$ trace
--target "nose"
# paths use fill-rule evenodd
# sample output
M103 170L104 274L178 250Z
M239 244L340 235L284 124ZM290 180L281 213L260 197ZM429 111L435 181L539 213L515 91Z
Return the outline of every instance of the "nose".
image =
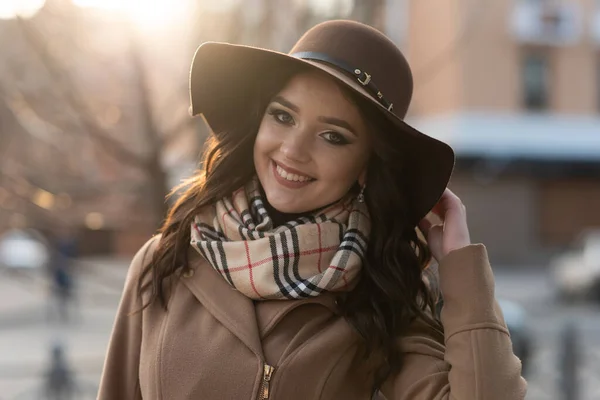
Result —
M281 144L280 150L283 155L290 160L301 163L304 163L310 161L310 145L309 134L306 132L295 132L288 134Z

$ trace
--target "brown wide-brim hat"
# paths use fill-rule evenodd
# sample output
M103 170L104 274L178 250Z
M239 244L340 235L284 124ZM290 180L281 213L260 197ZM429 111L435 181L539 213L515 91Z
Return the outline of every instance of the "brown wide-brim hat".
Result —
M225 131L237 122L236 112L253 112L256 93L261 86L266 85L280 70L307 68L323 71L371 103L391 124L402 138L402 152L403 177L399 178L408 193L410 223L417 224L435 205L445 190L454 166L454 152L448 145L424 134L404 122L412 95L413 83L409 65L397 46L378 30L354 21L337 20L322 23L307 31L288 54L254 47L214 42L203 43L197 50L191 66L190 81L191 111L192 115L202 114L214 132Z

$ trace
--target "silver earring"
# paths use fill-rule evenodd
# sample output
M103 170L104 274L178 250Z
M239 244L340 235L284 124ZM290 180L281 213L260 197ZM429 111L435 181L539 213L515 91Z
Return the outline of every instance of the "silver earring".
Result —
M358 202L363 203L365 202L364 191L366 187L366 185L363 185L361 188L360 192L357 197Z

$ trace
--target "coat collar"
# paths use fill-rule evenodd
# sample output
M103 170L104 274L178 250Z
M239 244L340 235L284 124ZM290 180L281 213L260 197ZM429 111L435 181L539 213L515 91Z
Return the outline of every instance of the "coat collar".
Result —
M255 309L257 321L261 338L266 337L284 317L295 309L303 305L310 304L319 304L323 306L332 313L337 313L336 295L332 293L324 293L316 297L296 300L268 300L257 303Z
M253 301L230 286L226 281L191 245L188 251L188 268L180 273L181 281L215 318L242 341L249 349L262 359L264 357L260 338L267 336L283 317L294 309L304 304L320 304L335 313L337 309L334 293L326 293L316 297L298 300L278 300L268 301L260 305L258 315Z

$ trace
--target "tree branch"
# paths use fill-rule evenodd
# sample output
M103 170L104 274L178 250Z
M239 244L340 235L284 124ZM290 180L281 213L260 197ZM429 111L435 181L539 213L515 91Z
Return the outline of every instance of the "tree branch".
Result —
M114 158L124 164L138 168L145 169L147 163L144 157L128 149L121 143L111 137L109 133L105 130L91 117L94 114L86 107L83 97L77 88L77 86L58 62L49 52L47 48L43 45L39 32L27 22L19 17L17 21L25 37L34 49L48 72L54 80L64 82L60 87L62 95L70 107L75 111L82 126L88 135L103 148Z

